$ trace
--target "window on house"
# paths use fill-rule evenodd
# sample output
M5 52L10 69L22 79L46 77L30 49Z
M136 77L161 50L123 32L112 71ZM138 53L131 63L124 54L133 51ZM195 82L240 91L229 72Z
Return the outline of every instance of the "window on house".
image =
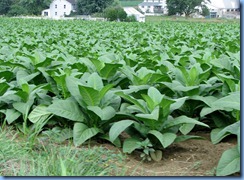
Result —
M48 12L44 12L44 16L48 16Z
M141 7L144 8L144 6Z
M66 9L66 5L64 5L64 9Z
M57 8L57 4L55 4L55 8Z
M55 12L55 15L57 15L57 12Z
M64 12L64 17L66 14L66 12Z
M229 10L231 9L227 9L227 12L231 11Z

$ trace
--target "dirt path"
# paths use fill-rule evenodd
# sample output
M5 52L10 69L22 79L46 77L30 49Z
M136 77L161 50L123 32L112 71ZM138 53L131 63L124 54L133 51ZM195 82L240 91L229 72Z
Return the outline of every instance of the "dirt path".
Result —
M190 140L172 145L163 152L163 159L159 162L142 162L140 158L140 152L138 151L130 155L128 155L125 161L125 164L119 166L122 168L127 168L126 175L131 176L214 176L216 167L221 156L223 152L236 144L235 137L230 138L216 145L212 144L209 137L209 133L199 132L195 134L202 136L206 138L206 140ZM117 149L111 145L106 144L105 147L109 149Z

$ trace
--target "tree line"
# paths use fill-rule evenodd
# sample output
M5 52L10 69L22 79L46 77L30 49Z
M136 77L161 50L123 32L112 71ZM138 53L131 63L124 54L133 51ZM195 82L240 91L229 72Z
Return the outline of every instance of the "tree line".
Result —
M22 15L40 15L43 10L49 8L50 4L53 0L0 0L0 15L7 15L11 16ZM88 15L96 13L101 13L105 16L112 13L114 19L118 18L118 16L125 17L125 13L120 6L119 0L77 0L77 14L83 14ZM209 15L209 11L203 2L209 1L211 0L166 0L167 4L168 11L168 15L174 15L178 14L180 15L184 14L188 16L196 11L195 7L201 7L204 16Z
M11 16L22 15L40 15L42 11L43 10L49 8L50 4L53 0L0 0L0 15L7 15ZM77 13L80 14L88 14L99 13L104 12L105 9L112 6L118 8L119 4L119 0L77 0Z
M16 15L40 15L41 11L49 7L50 4L52 0L0 0L0 14L3 15L15 16Z

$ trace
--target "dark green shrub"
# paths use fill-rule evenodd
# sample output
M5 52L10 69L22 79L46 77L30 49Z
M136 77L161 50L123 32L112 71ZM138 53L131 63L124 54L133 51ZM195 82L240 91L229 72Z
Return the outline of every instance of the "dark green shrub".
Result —
M105 9L104 13L104 17L108 19L110 21L125 21L127 17L127 15L123 8L116 6L118 7L110 7Z
M127 16L126 21L127 22L137 22L137 20L135 16L133 15L131 16Z

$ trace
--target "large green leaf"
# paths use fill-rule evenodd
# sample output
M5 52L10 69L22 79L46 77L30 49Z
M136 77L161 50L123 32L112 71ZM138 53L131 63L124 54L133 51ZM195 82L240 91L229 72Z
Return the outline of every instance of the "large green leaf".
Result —
M183 124L193 124L202 126L206 127L210 127L207 124L200 122L192 118L190 118L186 116L182 116L175 118L171 120L167 120L164 125L164 129L165 129L175 126Z
M82 144L86 141L90 139L99 133L101 131L97 128L90 128L84 124L82 123L75 123L73 130L73 136L74 140L73 138L74 144L76 146L78 146Z
M99 94L100 98L101 100L105 95L113 86L113 84L109 84L105 86L100 90Z
M153 111L156 105L154 102L148 95L143 94L141 95L146 102L147 104L147 106L151 113Z
M134 121L130 120L123 120L118 122L117 122L113 124L109 131L109 137L111 142L113 142L123 131L134 123Z
M225 176L230 175L232 174L240 171L240 154L237 147L235 146L236 147L227 150L223 153L217 166L216 173L217 176Z
M27 71L21 70L17 72L16 76L17 82L19 86L28 82L34 78L41 73L38 72L30 74L27 73Z
M90 75L87 81L87 85L93 88L94 89L99 91L104 87L102 79L97 73L94 73Z
M4 113L5 114L5 118L9 125L10 124L14 122L14 121L18 119L21 115L22 114L18 111L14 109L8 109L6 110L1 110L0 112Z
M98 106L100 102L100 98L99 91L94 89L90 87L79 85L78 84L80 94L82 98L82 100L87 104L85 105L92 106Z
M66 80L66 85L70 93L76 100L79 104L80 105L83 107L85 106L82 100L82 98L80 94L79 87L78 89L78 84L82 85L81 84L79 80L80 79L75 78L71 76L67 76L69 77L66 77L65 82Z
M187 98L188 97L182 97L184 98L174 99L173 99L175 102L171 104L170 109L171 112L180 108L185 102Z
M159 106L158 106L149 114L138 114L140 113L136 114L136 118L137 117L145 119L154 120L158 121L159 119Z
M73 99L69 98L71 99L61 100L57 100L53 101L53 102L47 109L47 110L55 115L71 120L81 122L83 122L84 118L82 113L78 105L74 99Z
M130 102L136 105L141 111L141 112L146 113L146 111L142 104L140 104L140 102L136 99L130 96L125 94L122 92L117 92L116 94L120 96Z
M102 68L100 72L103 77L107 79L112 76L117 72L118 68L122 66L121 64L113 64L105 63L105 67Z
M26 115L24 116L28 115L30 109L30 105L27 103L19 102L15 102L14 104L13 102L13 107L23 115Z
M32 123L35 123L39 121L43 121L48 119L52 113L47 110L47 106L41 105L38 106L34 109L32 111L29 115L28 118Z
M195 124L183 124L179 129L181 133L185 135L189 133L190 131L191 133L191 131L195 126Z
M1 71L0 73L0 77L4 79L8 82L14 77L14 73L10 71ZM0 84L2 83L0 78ZM1 85L0 86L1 88ZM0 91L1 92L1 89ZM1 96L1 93L0 94Z
M132 153L135 149L137 149L141 147L139 143L142 142L138 139L134 138L128 138L124 141L123 146L123 152L126 153L130 153L128 154Z
M188 92L195 89L199 88L199 86L184 86L179 82L174 80L173 82L172 80L172 83L167 82L163 82L161 83L165 85L173 91L176 92L174 91L181 92Z
M200 114L201 117L203 117L217 110L225 110L232 111L233 109L236 110L240 110L240 92L239 91L232 93L225 97L219 99L215 101L210 104L210 107L207 107L203 108Z
M1 83L0 84L0 96L1 96L7 91L10 86L5 82Z
M147 133L150 134L151 134L155 136L159 141L164 148L165 148L172 144L176 138L177 136L176 134L172 133L164 133L162 134L161 132L154 130L152 130Z
M98 116L99 116L101 120L108 120L115 116L116 112L113 107L109 106L106 107L102 109L100 107L96 106L87 106L87 110L88 109L93 112Z
M164 96L155 88L154 87L150 87L148 91L148 95L157 106L162 100Z
M237 135L238 135L240 128L240 121L237 122L224 128L217 128L212 130L211 133L211 140L213 144L217 144L218 143L227 136L232 134Z

